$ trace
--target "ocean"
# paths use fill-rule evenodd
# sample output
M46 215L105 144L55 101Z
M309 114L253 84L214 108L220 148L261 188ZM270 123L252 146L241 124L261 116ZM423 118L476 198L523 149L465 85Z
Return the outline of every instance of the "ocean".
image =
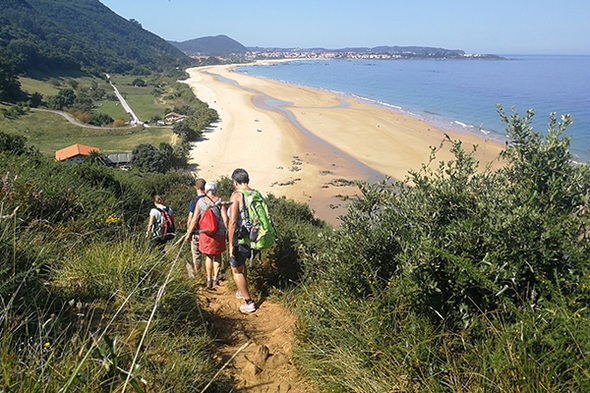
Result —
M531 107L535 112L532 124L535 131L545 133L550 112L556 112L558 120L562 114L571 114L574 123L568 127L567 135L571 137L571 151L577 161L588 162L590 155L590 56L540 55L504 55L504 60L300 60L263 66L242 66L237 70L252 75L304 86L328 90L352 96L420 118L440 128L474 133L501 141L505 139L505 127L497 113L496 104L502 105L508 116L513 108L522 116Z

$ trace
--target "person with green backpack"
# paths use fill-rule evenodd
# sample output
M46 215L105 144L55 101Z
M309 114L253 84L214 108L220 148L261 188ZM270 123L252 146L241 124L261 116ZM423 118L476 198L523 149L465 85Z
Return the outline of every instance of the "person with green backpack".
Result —
M256 311L256 306L250 295L247 280L247 259L251 261L258 252L271 246L274 240L274 230L266 202L259 191L249 187L249 175L247 171L241 168L237 168L233 172L231 177L235 191L230 198L228 233L229 253L230 263L234 280L237 288L236 298L245 300L240 307L241 313L251 313Z

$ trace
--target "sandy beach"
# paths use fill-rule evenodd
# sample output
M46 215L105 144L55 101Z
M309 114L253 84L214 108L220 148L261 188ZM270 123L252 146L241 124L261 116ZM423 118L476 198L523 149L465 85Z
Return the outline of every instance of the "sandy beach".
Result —
M192 145L190 163L196 165L198 175L208 180L230 175L235 168L243 167L250 173L251 186L263 192L285 197L309 204L317 216L337 226L339 222L338 217L346 213L347 199L358 194L358 187L350 182L358 180L376 182L388 177L402 181L410 169L418 170L430 157L430 146L440 146L447 133L451 138L462 140L464 148L469 151L474 144L479 145L476 155L481 167L495 160L503 147L500 143L470 134L438 129L421 120L352 98L327 91L303 87L251 76L233 71L236 66L214 66L188 69L190 77L186 82L199 99L207 103L219 113L220 121L204 133L204 139ZM452 157L449 151L450 144L446 143L437 156L437 160L446 160Z

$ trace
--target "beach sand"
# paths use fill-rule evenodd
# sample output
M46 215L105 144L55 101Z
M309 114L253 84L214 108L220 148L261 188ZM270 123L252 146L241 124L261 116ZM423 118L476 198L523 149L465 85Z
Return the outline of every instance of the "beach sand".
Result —
M345 214L349 198L359 194L359 190L354 181L381 181L387 176L397 180L404 180L409 170L419 170L422 164L428 162L432 146L438 147L446 139L445 133L453 139L460 139L468 152L474 144L479 146L475 155L483 168L488 163L498 167L497 157L504 144L471 134L438 129L421 120L352 98L327 91L298 86L255 77L232 71L236 66L213 66L188 69L190 77L186 81L199 99L207 103L218 112L221 120L203 134L204 139L193 144L189 163L196 165L197 175L206 179L218 179L222 176L230 176L234 168L241 167L249 172L251 186L263 192L286 197L308 204L318 217L335 226L339 225L339 216ZM445 143L437 156L438 161L453 158L449 151L450 143Z

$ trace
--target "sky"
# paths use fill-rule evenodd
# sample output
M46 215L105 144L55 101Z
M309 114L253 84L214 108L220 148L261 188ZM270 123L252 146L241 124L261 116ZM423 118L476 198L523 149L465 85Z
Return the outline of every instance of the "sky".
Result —
M463 50L469 53L512 54L590 54L590 0L418 0L228 0L99 0L106 6L124 18L137 20L147 30L167 40L182 41L208 36L224 34L246 46L304 48L319 47L334 49L349 47L400 46L428 46Z

